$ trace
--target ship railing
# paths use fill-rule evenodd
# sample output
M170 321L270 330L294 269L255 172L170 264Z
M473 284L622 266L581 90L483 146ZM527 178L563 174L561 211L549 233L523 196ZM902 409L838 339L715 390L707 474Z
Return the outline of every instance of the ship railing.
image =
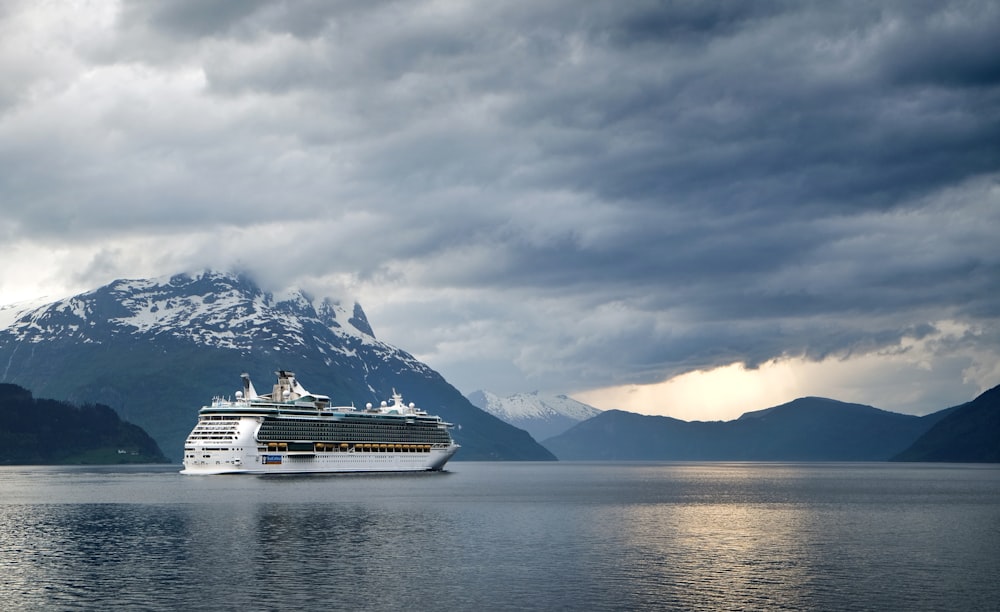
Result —
M224 407L245 407L250 405L250 401L242 398L238 398L234 400L228 397L217 396L212 398L211 407L215 408Z

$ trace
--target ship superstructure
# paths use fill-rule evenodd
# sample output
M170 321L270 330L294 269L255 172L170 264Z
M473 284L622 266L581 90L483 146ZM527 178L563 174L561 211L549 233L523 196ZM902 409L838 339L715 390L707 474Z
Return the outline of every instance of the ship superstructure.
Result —
M211 404L200 409L197 423L185 442L182 474L363 472L428 471L440 470L458 449L449 432L450 424L409 404L404 404L401 395L393 391L392 403L384 401L378 407L331 406L329 396L308 393L290 371L279 370L271 394L258 395L248 375L242 374L243 386L234 399L214 398Z

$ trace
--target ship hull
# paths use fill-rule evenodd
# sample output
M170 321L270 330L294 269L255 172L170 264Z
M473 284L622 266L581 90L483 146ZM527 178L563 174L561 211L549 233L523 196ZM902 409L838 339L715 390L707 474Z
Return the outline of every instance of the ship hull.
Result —
M378 453L349 452L324 454L260 453L248 456L216 454L201 460L186 460L181 474L194 475L240 474L305 474L371 472L411 472L440 471L457 450L456 445L451 448L434 449L423 453L398 453L394 452Z

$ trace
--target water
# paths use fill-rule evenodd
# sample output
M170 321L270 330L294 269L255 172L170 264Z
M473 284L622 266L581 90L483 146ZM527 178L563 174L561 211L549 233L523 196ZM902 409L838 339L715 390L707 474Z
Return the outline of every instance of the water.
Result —
M176 474L177 466L82 468L52 467L0 467L0 603L4 609L276 610L280 609L559 610L998 610L1000 599L1000 465L674 463L640 464L451 462L447 474L253 477L249 476L191 477Z

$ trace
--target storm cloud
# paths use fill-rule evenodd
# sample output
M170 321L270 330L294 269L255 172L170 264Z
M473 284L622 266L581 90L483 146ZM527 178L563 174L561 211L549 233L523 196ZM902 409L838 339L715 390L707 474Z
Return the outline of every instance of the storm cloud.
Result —
M951 359L946 372L981 386L998 384L971 373L998 353L1000 302L1000 5L994 2L491 2L206 2L188 0L48 6L22 1L0 11L0 239L5 244L0 279L0 303L34 279L39 291L82 290L118 278L210 268L240 268L274 288L295 284L320 294L362 302L378 335L427 361L462 389L575 391L620 384L657 382L692 370L793 358L815 361L892 351L958 326L929 356Z

